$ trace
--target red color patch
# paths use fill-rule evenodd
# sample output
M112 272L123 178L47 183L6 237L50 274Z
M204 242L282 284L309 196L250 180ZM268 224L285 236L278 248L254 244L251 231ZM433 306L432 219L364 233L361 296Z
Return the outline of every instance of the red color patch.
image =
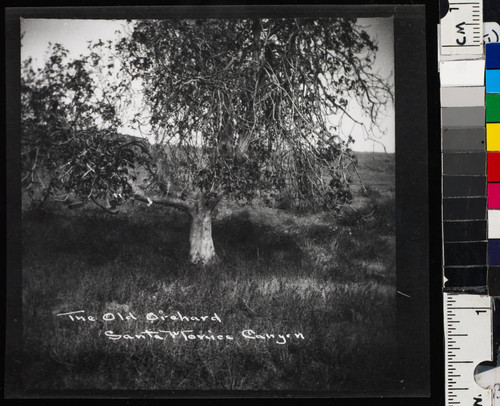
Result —
M487 166L488 182L500 182L500 152L491 152L487 154Z

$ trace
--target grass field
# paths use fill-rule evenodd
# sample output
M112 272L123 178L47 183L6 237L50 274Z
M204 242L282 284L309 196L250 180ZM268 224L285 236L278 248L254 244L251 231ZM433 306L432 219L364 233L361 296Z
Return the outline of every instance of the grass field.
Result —
M188 263L188 218L175 211L142 206L134 207L133 214L112 216L86 211L71 215L59 212L25 213L23 217L23 308L25 351L24 383L27 390L97 389L242 390L320 390L357 394L391 394L400 385L396 369L395 295L394 156L364 153L360 158L360 174L368 191L355 186L356 202L338 218L326 213L297 213L255 205L244 208L225 206L218 214L213 226L214 242L221 262L203 270ZM217 316L214 320L146 320L146 314L178 316L178 312L186 317ZM80 315L95 316L96 320L78 321L58 314L81 310Z

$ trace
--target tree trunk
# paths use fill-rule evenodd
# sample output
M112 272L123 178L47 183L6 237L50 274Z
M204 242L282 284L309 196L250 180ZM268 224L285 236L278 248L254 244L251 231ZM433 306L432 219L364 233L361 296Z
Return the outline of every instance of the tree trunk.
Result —
M212 219L211 217L212 211L201 204L197 204L197 210L190 213L191 215L190 238L190 251L189 258L191 263L206 265L216 260L216 255L212 237Z

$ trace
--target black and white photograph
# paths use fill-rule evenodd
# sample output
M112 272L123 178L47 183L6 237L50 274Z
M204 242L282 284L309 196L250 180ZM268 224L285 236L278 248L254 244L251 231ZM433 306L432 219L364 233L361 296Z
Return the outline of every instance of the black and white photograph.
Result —
M291 16L203 12L170 16L168 10L151 17L101 18L24 17L19 20L20 142L22 353L22 384L24 393L36 394L81 391L208 391L237 393L295 391L343 396L413 396L428 392L428 370L422 364L417 388L407 383L400 356L405 340L397 304L413 296L397 284L403 272L416 272L397 259L398 221L406 215L397 208L397 135L396 107L405 94L396 92L395 27L392 7L379 14L359 5L357 11ZM428 359L419 346L411 357Z

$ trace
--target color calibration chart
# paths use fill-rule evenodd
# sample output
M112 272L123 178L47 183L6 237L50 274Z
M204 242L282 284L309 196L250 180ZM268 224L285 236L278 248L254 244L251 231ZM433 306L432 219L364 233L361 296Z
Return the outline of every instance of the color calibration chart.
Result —
M445 389L446 405L500 405L500 368L494 363L493 342L493 324L494 308L494 297L500 297L500 43L483 25L482 0L450 0L446 10L442 10L439 31L439 63L441 94L442 190L443 271L445 350Z
M486 53L485 73L486 87L486 138L487 160L487 172L488 188L487 192L488 202L488 280L489 294L492 296L500 296L500 181L500 43L489 43L485 45Z

